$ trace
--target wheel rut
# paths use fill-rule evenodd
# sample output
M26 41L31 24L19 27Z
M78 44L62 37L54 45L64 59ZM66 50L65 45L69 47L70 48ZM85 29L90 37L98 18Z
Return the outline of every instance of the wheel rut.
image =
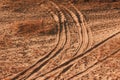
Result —
M49 62L54 59L53 58L55 58L57 55L61 54L69 46L70 43L69 43L70 42L70 33L69 33L70 32L68 26L66 25L66 21L65 21L65 25L64 26L66 31L66 41L63 48L62 48L62 50L55 53L49 60L47 60L47 62L44 63L43 68L42 67L38 69L37 70L36 72L34 72L34 74L32 76L28 77L28 80L30 79L33 79L33 77L35 77L36 75L40 74L40 73L45 72L46 69L45 70L41 71L42 69L44 69L44 66L45 68L47 67L47 63L49 65ZM58 11L60 11L60 16L66 19L65 20L67 19L64 17L64 14L60 10L58 6L51 2L53 5L58 7ZM62 39L61 39L62 42ZM49 68L46 68L49 69ZM32 76L34 76L32 77ZM62 19L62 18L61 18Z
M74 57L79 52L79 53L82 53L84 51L84 48L87 48L87 45L89 41L88 41L88 34L87 34L87 30L86 30L83 20L82 21L80 21L80 19L78 19L78 17L77 17L78 15L76 15L81 13L77 13L77 10L75 14L72 10L70 10L64 7L61 7L62 10L64 8L64 11L66 11L67 13L69 13L70 16L70 15L75 24L76 24L76 27L78 30L77 32L78 32L79 38L78 39L80 40L78 42L79 42L77 50L75 50L75 52L72 53L75 53ZM35 75L39 74L40 75L40 73L47 69L43 69L44 70L36 74ZM27 79L31 79L32 77ZM83 39L83 36L84 36L84 39ZM75 8L74 10L76 10ZM80 22L82 22L82 24ZM83 27L81 28L81 26ZM87 39L85 39L86 37ZM82 50L81 48L83 48ZM62 14L65 15L65 14ZM50 65L50 64L47 64ZM47 74L47 73L44 73ZM73 38L71 37L71 38ZM83 43L83 45L82 44ZM45 65L45 66L47 66ZM59 8L59 7L58 7ZM80 16L80 15L79 15ZM69 33L70 34L70 33ZM81 39L82 39L82 40ZM60 53L59 53L60 54ZM59 64L60 65L60 64ZM48 68L47 68L48 69ZM53 68L54 69L54 68ZM40 69L41 70L41 69Z
M15 79L21 79L21 78L24 78L25 79L26 76L25 76L25 73L26 75L30 74L30 72L34 71L34 70L37 70L37 68L40 68L40 65L41 65L41 67L44 66L48 60L51 59L52 56L53 56L59 53L63 48L66 42L66 29L65 29L64 17L63 16L60 16L60 14L56 16L55 15L53 15L53 13L52 14L56 21L58 21L58 19L56 17L58 16L59 17L59 29L60 31L59 31L59 35L60 37L57 46L54 48L54 50L51 51L50 53L49 52L47 56L44 57L43 59L41 59L28 69L17 75L17 76L14 77L13 80ZM44 62L43 63L41 63L44 60ZM45 61L45 59L48 59ZM26 74L26 71L28 74ZM63 18L61 19L61 18ZM21 77L19 78L19 77ZM50 57L51 56L51 57Z
M73 16L69 16L71 15L62 7L64 6L60 6L61 10L64 14L67 20L67 21L65 22L69 24L67 25L71 30L69 34L71 35L70 39L72 39L76 38L71 36L77 36L78 35L77 39L78 38L79 39L74 41L77 41L78 48L80 44L79 40L80 41L82 42L82 40L80 40L81 38L80 39L81 35L80 37L81 34L79 30L78 31L78 27L79 27L81 26L76 26L75 20L71 17ZM62 55L57 55L59 56L53 59L57 60L57 58L58 58L64 55L65 56L64 54L68 53L69 55L74 54L72 55L76 54L77 50L76 52L77 48L76 50L70 52L66 52L66 50L62 53L60 54ZM52 68L56 68L55 67L60 65L60 64L64 62L62 61L66 61L65 60L61 58L62 59L58 61L61 63L55 66L52 66ZM44 69L43 69L42 73L44 70L44 73L46 69L48 73L49 69L49 67L48 67ZM51 61L48 65L48 66L53 65ZM67 49L69 49L69 50L74 48L72 47ZM72 58L67 58L69 59L65 59L68 60ZM72 41L72 45L73 45L73 41L71 40ZM74 23L74 25L70 25L73 24ZM75 33L74 31L75 29ZM46 72L45 74L47 74ZM74 42L74 44L75 44L75 43ZM53 60L53 61L54 61L55 60Z
M103 63L108 58L120 51L119 46L118 45L113 48L112 50L108 49L107 50L109 51L109 55L107 52L103 52L104 56L98 56L97 49L99 53L99 48L103 48L100 46L109 46L108 42L109 43L113 41L120 33L120 32L118 32L110 36L98 43L94 45L92 43L93 39L92 36L91 28L88 26L85 18L81 11L78 10L74 5L70 4L70 6L61 5L57 5L57 4L51 1L47 1L49 2L46 2L47 11L51 16L54 20L56 22L58 31L56 35L57 35L57 40L56 38L57 43L53 49L47 53L41 58L37 59L39 60L34 64L18 74L11 78L13 80L40 80L38 79L44 80L46 79L51 80L49 79L56 80L62 79L71 80L79 78L77 77L83 75L95 68ZM117 42L116 40L115 45Z
M81 49L84 46L85 49L86 48L89 41L87 40L88 39L88 34L86 28L85 28L85 25L81 25L81 22L83 22L83 24L84 24L84 22L77 18L77 15L76 14L77 14L77 12L76 13L73 13L74 12L62 6L61 9L63 9L63 11L67 11L65 12L67 14L68 13L68 15L70 15L72 18L75 24L76 23L76 27L78 29L79 38L78 39L79 39L79 45L76 51L74 52L74 54L80 53L79 54L82 53L84 51L84 49ZM80 44L82 44L83 41L84 41L84 44L82 45L82 47L80 46ZM84 36L84 39L83 40L81 40L83 37L82 36ZM81 27L83 28L81 29ZM86 37L87 39L85 39ZM85 42L84 40L86 40ZM46 73L44 75L48 73ZM70 20L68 19L68 20ZM80 41L82 41L80 42ZM80 13L79 13L80 14ZM79 28L79 29L78 29ZM83 33L83 34L82 33ZM79 39L80 38L80 39ZM87 44L86 44L87 43ZM59 64L60 65L60 64ZM43 75L42 75L43 76Z
M96 48L99 48L99 46L103 45L104 44L107 43L107 41L109 42L109 40L111 40L113 38L117 36L120 34L120 32L117 32L117 33L112 35L94 46L83 53L81 55L79 55L72 59L69 60L49 72L48 72L48 74L45 76L50 75L50 73L52 73L52 72L60 73L64 69L69 66L73 64L74 65L77 63L76 61L79 61L79 59L83 59L86 56L90 55L92 51L95 50ZM117 46L118 49L119 49L119 46ZM113 48L113 49L116 49L116 47ZM75 70L74 68L73 70ZM42 75L40 77L42 77ZM96 58L95 59L96 59ZM70 71L70 70L69 70ZM59 71L60 71L60 72ZM69 72L68 73L69 73ZM70 72L71 73L71 72ZM66 76L67 76L67 75ZM59 79L60 79L60 78Z

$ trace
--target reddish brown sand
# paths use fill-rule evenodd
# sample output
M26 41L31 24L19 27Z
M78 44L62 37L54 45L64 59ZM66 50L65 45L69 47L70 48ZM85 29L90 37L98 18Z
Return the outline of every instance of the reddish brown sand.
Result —
M104 2L104 0L101 2L96 2L93 0L93 2L85 2L85 3L80 0L73 4L73 0L69 1L65 0L61 1L54 0L48 1L50 0L0 0L0 80L120 80L120 4L119 0L115 2L109 1Z

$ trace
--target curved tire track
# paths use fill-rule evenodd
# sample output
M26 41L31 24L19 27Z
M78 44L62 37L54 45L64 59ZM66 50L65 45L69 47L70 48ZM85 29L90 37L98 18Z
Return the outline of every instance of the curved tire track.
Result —
M78 38L79 38L79 41L81 41L81 42L79 42L79 44L82 42L82 40L80 40L82 38L82 36L80 36L81 35L81 30L80 29L78 30L78 27L81 28L81 26L77 23L78 21L75 21L75 20L78 20L76 19L77 17L75 19L73 19L73 16L75 16L75 14L72 13L68 13L68 11L66 11L66 9L65 10L63 6L60 7L62 11L63 12L67 20L70 20L72 18L73 21L76 22L78 25L75 26L75 29L78 30L79 37ZM71 18L68 17L68 15L70 15ZM78 50L75 52L75 54L78 52ZM69 26L69 27L73 27L73 26ZM77 46L80 47L80 45ZM44 73L47 74L47 73ZM69 14L67 15L67 14ZM72 15L72 16L71 16ZM69 22L69 21L68 21ZM71 37L72 38L72 37ZM42 74L41 75L42 75Z
M46 58L56 49L59 43L60 37L60 31L61 33L60 28L59 25L57 29L58 29L57 37L58 35L57 39L57 43L55 47L54 46L53 50L50 51L47 55L40 59L34 64L28 68L14 76L14 78L12 78L13 80L19 77L23 77L21 76L23 75L29 70L33 68L34 68L34 66L40 62L44 61L45 59ZM50 11L49 11L56 23L59 23L59 19L58 19L57 15Z
M79 37L78 36L79 41L79 45L74 55L77 54L80 49L80 47L81 49L84 42L83 37L83 33L82 35L83 31L82 28L80 24L76 15L71 11L65 7L62 7L68 12L66 13L70 13L69 14L72 18L73 20L76 24L76 28L78 29L78 33Z
M81 26L82 36L82 43L81 47L78 48L79 51L73 56L75 56L79 53L80 54L86 50L87 49L88 41L88 36L86 28L83 21L83 16L78 15L78 13L74 11L76 9L71 9L71 7L69 7L69 9L66 8L71 14L75 14L72 16L74 20L75 20L78 25L78 29L80 25ZM76 13L74 13L74 12L75 12Z
M84 15L72 4L70 5L74 8L72 9L75 10L75 13L78 18L80 24L80 20L83 28L83 32L85 36L86 34L86 38L84 39L88 38L87 41L88 41L87 44L86 50L90 48L92 45L92 33L90 27L88 26L87 25ZM83 37L84 37L84 36L83 35Z
M63 10L61 6L61 11L64 13L65 17L69 16L65 14L67 14L67 13L63 11ZM40 71L38 74L39 77L40 73ZM70 18L65 18L69 20ZM64 50L66 48L65 46ZM45 64L44 68L46 66ZM77 31L77 26L76 29ZM69 37L68 39L70 39ZM68 42L70 41L66 41ZM66 21L67 21L67 20L66 19ZM68 27L69 27L69 26L68 25ZM71 27L72 27L72 26L71 25ZM80 27L80 26L79 25L79 27ZM79 31L78 30L78 32L79 32ZM69 32L69 34L70 34L70 33ZM69 44L70 43L68 43L68 44ZM63 52L63 54L64 54L64 53ZM49 64L48 63L48 65L49 65ZM45 72L45 74L46 74L46 73ZM36 78L35 77L35 79L36 79Z
M65 7L63 7L68 12L73 19L76 24L76 27L79 28L78 32L81 32L81 33L79 33L79 37L80 37L80 39L82 38L84 38L83 40L78 40L81 41L81 43L83 42L83 44L79 45L78 49L76 51L75 54L77 54L79 52L79 53L82 53L84 50L87 49L87 44L88 44L88 34L85 26L83 21L83 16L82 16L82 19L80 20L80 16L78 20L78 15L77 14L80 14L79 16L83 14L77 13L78 12L74 13ZM82 22L82 25L79 24ZM81 33L83 33L82 35ZM82 50L81 48L83 48ZM48 73L46 73L44 75ZM83 28L81 29L81 28ZM81 26L82 26L82 27ZM42 75L43 76L43 75Z
M67 7L62 7L66 10L67 14L68 12L69 14L72 18L75 23L76 23L76 28L78 29L79 39L78 37L79 41L79 45L77 49L74 54L74 58L80 50L81 53L82 51L81 47L82 48L85 48L83 47L84 45L85 42L87 44L86 38L85 40L86 36L84 33L86 33L85 29L82 28L83 24L82 26L80 22L82 20L78 19L78 15L77 17L76 13L74 13L69 9L65 8ZM68 66L61 71L58 75L58 76L55 77L55 80L59 77L60 77L60 75L64 73L68 70L70 70L66 68L70 68L74 65L73 64L69 66ZM85 36L85 39L84 37ZM84 50L83 49L83 51L84 51ZM67 69L67 70L66 71L66 69Z
M81 37L80 39L79 37L79 41L83 41L83 43L81 42L78 43L82 45L79 45L79 46L75 52L76 53L74 57L67 61L66 61L58 66L56 67L44 74L41 74L41 71L40 73L40 77L53 73L56 71L60 70L61 71L59 75L57 76L59 76L67 71L75 64L76 64L75 61L77 61L80 57L80 59L85 56L89 54L88 52L92 51L93 50L101 45L105 42L110 39L116 35L120 33L120 32L117 33L111 36L103 41L102 41L91 48L89 50L89 48L91 45L91 40L89 40L91 35L90 29L87 29L85 25L87 25L84 18L83 19L83 15L73 6L73 9L68 9L64 7L64 8L71 16L75 22L77 27L78 27L81 27L81 29L79 28L79 29L78 33L80 31L79 35L81 35ZM32 78L36 73L38 74L41 69L44 68L49 61L50 60L54 58L56 58L57 55L61 54L61 52L63 52L66 47L69 43L70 38L68 37L69 35L68 25L67 27L65 22L66 18L67 17L63 17L65 16L59 8L55 3L51 2L56 8L58 15L51 11L50 12L53 16L54 19L57 23L59 20L60 27L58 27L58 30L61 30L56 34L59 35L57 40L58 42L58 43L55 48L44 57L39 60L33 65L29 68L19 74L15 77L14 76L13 80L18 79L23 79L27 80L27 79L29 80L34 78ZM82 22L82 27L80 25L80 22ZM91 68L91 67L85 70L85 71ZM94 63L93 65L90 66L94 67ZM83 39L81 40L80 40L81 38ZM95 64L97 64L96 62ZM77 75L79 75L78 73ZM83 20L80 20L81 19ZM81 72L80 73L81 75Z
M75 16L76 15L77 18L78 18L78 21L79 21L79 26L81 22L81 28L82 28L82 32L83 34L82 33L83 43L81 47L78 47L79 52L76 52L76 54L74 56L76 56L78 53L81 54L81 52L83 52L86 50L92 45L91 43L92 40L89 39L91 38L91 30L88 27L86 27L87 24L86 23L85 20L81 12L77 8L72 5L72 7L70 7L70 10L66 8L68 12L72 15L73 19ZM60 74L62 74L63 72L62 71L66 70L67 67L60 72L59 76L56 77L60 77ZM70 10L72 10L70 11ZM76 14L74 15L74 14ZM72 11L72 12L71 12ZM74 13L73 12L74 12ZM74 19L75 20L75 19ZM78 28L79 28L79 27ZM71 66L72 67L72 66ZM65 72L64 73L65 73ZM56 80L56 79L55 80Z
M66 36L65 32L66 34L66 32L63 26L64 24L64 18L61 19L63 20L60 20L59 21L60 28L58 29L60 29L59 34L60 37L57 45L50 53L47 54L49 55L47 55L43 58L38 61L32 66L19 74L13 78L13 80L18 79L20 79L18 78L24 76L25 79L25 75L27 71L29 73L32 72L35 68L36 70L38 66L40 66L42 61L46 59L47 59L48 62L48 58L53 55L57 53L62 50L65 44L66 40L63 40L67 38L65 38ZM54 17L55 20L58 21L57 16L53 15L53 13L52 14ZM59 16L59 19L61 18ZM44 61L43 63L45 63ZM31 72L31 70L32 70L32 71ZM27 73L27 75L28 75L28 74Z
M64 36L64 37L60 38L60 41L63 44L63 46L60 45L60 46L58 45L56 49L58 50L54 51L55 53L52 53L51 56L47 60L37 66L36 67L27 77L24 77L24 79L28 79L28 80L34 77L33 76L35 76L36 74L38 74L42 67L42 68L47 65L46 65L49 61L50 60L62 52L61 51L63 51L65 47L65 45L67 45L67 41L69 41L67 38L68 38L67 35L70 35L68 34L69 31L68 31L68 28L65 26L65 18L61 11L60 10L58 6L52 2L50 3L55 6L58 11L59 14L59 16L58 16L60 20L59 21L60 21L60 24L61 25L60 28L63 28L63 30L62 29L61 36ZM64 31L64 28L65 28L65 31ZM66 35L65 37L64 35ZM66 33L64 34L64 33Z

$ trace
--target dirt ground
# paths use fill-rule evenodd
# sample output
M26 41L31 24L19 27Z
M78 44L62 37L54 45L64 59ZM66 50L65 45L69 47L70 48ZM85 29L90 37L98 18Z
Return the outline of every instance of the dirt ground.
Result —
M55 0L0 0L0 80L120 80L120 1L112 2L94 2L96 1L90 2L85 2L78 1L76 4L71 1L64 0L59 1Z

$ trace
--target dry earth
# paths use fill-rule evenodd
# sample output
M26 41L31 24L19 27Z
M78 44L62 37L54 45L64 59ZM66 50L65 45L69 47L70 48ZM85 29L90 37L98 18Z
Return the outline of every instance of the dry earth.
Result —
M105 2L85 2L87 3L79 2L74 4L69 1L64 1L50 0L52 1L44 0L0 0L0 80L120 80L120 2Z

